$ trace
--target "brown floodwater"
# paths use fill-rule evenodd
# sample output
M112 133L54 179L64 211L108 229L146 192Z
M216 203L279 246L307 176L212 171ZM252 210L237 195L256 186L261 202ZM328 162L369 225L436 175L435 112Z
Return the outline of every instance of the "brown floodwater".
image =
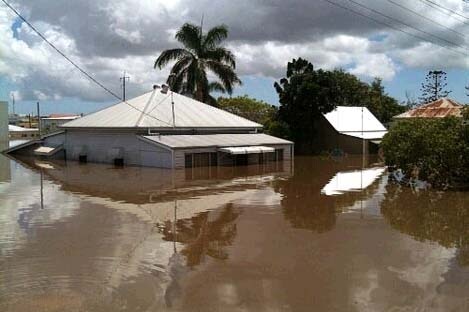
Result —
M151 168L114 168L108 165L47 162L29 159L10 159L0 155L0 311L336 311L469 311L469 193L411 189L390 183L384 168L368 159L364 170L360 158L331 159L322 157L296 157L294 163L273 163L259 167L199 168L177 171Z

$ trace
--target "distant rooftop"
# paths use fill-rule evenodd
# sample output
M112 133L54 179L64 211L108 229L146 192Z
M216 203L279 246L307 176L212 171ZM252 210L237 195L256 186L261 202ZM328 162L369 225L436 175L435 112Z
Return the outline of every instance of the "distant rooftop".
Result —
M451 99L445 98L440 99L429 103L410 110L394 117L394 118L398 119L403 118L441 118L450 116L461 117L463 105Z
M262 128L262 125L193 99L170 91L163 93L161 89L156 89L142 95L114 105L62 125L63 128L155 128L159 129L164 128L250 128ZM174 101L174 123L173 125L172 101Z
M71 114L51 114L47 117L43 117L40 119L47 120L74 120L81 117L81 115Z
M27 128L14 125L8 125L8 130L11 132L21 132L34 131L38 131L38 129L36 128Z

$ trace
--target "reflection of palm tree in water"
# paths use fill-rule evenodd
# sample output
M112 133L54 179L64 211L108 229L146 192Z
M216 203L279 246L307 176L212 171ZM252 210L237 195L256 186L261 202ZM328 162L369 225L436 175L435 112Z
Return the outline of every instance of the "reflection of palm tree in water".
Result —
M227 204L221 211L205 212L186 220L178 220L175 214L175 222L167 221L163 230L163 239L174 243L174 254L169 258L168 271L171 281L165 292L165 300L166 306L171 307L174 301L181 296L182 289L178 282L187 271L183 256L185 256L187 266L192 267L201 263L206 255L216 259L224 260L228 258L228 254L224 247L230 246L233 242L236 235L236 225L234 222L240 214L234 209L232 204ZM176 242L185 244L180 253L177 251ZM175 200L175 212L177 208L177 203ZM213 220L209 220L211 216L215 216Z
M184 244L180 254L185 255L188 267L192 267L204 261L205 254L213 258L223 260L228 258L228 253L224 248L231 245L237 233L235 221L240 213L236 211L231 203L220 210L201 213L190 219L182 220L178 220L176 224L176 232L167 231L172 228L170 222L167 223L163 232L165 240L174 241Z

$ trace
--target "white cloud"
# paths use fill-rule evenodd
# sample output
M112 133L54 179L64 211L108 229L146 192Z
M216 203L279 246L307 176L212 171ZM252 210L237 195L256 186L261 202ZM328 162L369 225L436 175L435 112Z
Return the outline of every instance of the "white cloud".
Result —
M185 22L199 23L204 13L204 29L220 23L228 24L230 31L229 46L237 56L238 71L240 75L280 78L285 74L286 63L293 58L304 57L311 61L315 67L329 69L341 67L363 77L379 76L387 80L392 79L400 69L397 64L410 68L469 68L468 59L451 51L448 47L440 47L386 28L321 1L300 0L290 1L274 0L270 1L250 0L229 1L149 0L95 1L91 0L59 1L38 0L34 1L17 0L13 3L50 40L70 57L116 93L120 93L119 78L124 70L130 75L129 96L150 89L152 84L160 82L165 79L167 71L156 71L152 68L154 60L162 49L178 46L173 37L176 29ZM18 30L19 38L14 37L11 28L16 19L6 7L0 7L0 72L14 83L23 99L34 99L39 94L48 98L75 97L85 100L110 100L110 95L98 88L63 59L24 24ZM457 15L450 17L417 1L394 0L405 6L426 15L437 23L430 23L409 12L384 1L362 0L364 4L459 45L467 45L462 37L441 27L437 22L465 34L468 28ZM441 4L469 17L468 6L459 0L442 0ZM403 27L394 22L394 27Z

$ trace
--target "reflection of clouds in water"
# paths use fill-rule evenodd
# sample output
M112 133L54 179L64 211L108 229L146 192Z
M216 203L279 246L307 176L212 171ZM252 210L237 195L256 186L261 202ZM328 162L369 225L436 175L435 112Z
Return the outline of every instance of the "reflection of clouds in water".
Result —
M41 202L40 195L41 191L40 180L40 174L35 173L16 164L11 178L11 182L3 185L4 187L0 189L0 199L2 208L0 211L0 236L3 237L0 244L5 251L20 247L22 241L34 235L37 227L41 227L48 226L58 221L73 215L79 206L79 200L75 198L71 195L60 191L60 186L45 180L43 184L44 204L44 209L41 209Z
M381 264L375 263L368 263L369 269L365 272L356 272L352 275L354 282L351 289L351 303L357 306L359 311L383 311L389 309L393 311L448 311L462 307L463 300L448 303L448 296L443 296L438 290L439 285L444 281L444 276L449 269L449 265L455 255L455 250L446 248L436 245L430 245L416 241L404 235L399 235L397 241L393 242L399 249L393 248L393 254L386 255Z

